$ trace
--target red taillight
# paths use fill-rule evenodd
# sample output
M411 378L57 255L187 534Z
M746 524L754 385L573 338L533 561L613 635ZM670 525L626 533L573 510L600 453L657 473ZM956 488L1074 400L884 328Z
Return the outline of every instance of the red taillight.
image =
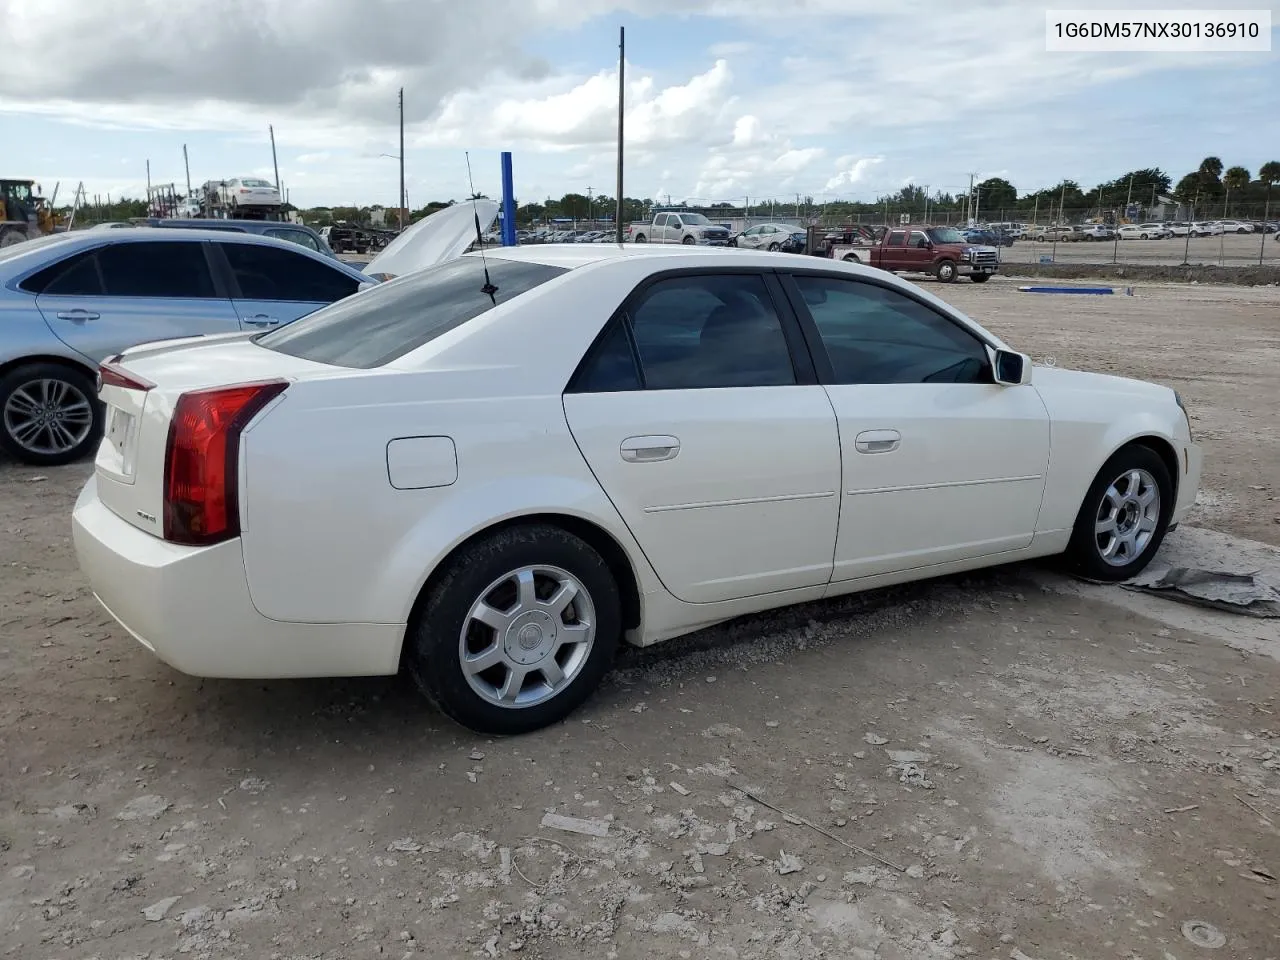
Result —
M178 399L170 425L165 458L163 521L164 539L188 545L207 545L239 536L238 461L240 435L244 427L269 402L288 387L283 379L185 392Z
M107 385L145 392L154 388L155 384L121 367L117 366L115 362L119 357L112 357L100 364L98 375L98 390Z

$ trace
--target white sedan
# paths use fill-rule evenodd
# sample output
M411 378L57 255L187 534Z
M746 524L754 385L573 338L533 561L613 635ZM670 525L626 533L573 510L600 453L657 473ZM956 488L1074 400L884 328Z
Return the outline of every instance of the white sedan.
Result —
M140 345L105 363L99 375L110 426L72 516L77 558L102 605L151 652L190 675L245 678L392 674L405 665L427 696L458 723L489 733L527 732L563 718L597 687L621 642L650 645L745 613L1056 553L1093 580L1120 581L1141 571L1196 498L1202 459L1175 391L1136 380L1038 366L939 298L891 274L857 265L719 248L573 244L489 249L394 279L272 332Z
M1173 236L1173 232L1162 223L1146 223L1144 224L1127 224L1117 228L1120 239L1165 239Z
M792 224L766 223L749 227L731 239L729 244L740 248L778 251L794 233L803 232L803 228Z

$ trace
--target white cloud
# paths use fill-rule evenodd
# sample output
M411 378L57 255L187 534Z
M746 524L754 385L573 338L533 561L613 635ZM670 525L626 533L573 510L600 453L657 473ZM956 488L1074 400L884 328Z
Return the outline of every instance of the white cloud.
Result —
M612 194L617 84L612 44L589 50L573 33L583 24L647 21L644 31L628 31L627 192L632 196L657 190L716 198L832 192L868 199L902 185L906 169L951 191L968 183L968 171L996 166L1022 190L1067 177L1106 179L1138 166L1161 165L1176 175L1224 138L1238 145L1230 160L1253 168L1280 154L1280 127L1255 122L1273 107L1277 54L1225 55L1046 54L1043 1L999 0L930 7L870 0L495 0L466 4L448 0L254 0L252 17L231 15L225 0L0 1L7 53L0 61L0 124L40 123L40 142L14 136L5 141L7 161L44 179L84 180L91 191L119 193L122 151L170 170L188 139L202 144L192 158L194 180L253 170L267 155L266 126L274 123L283 178L301 203L394 199L397 168L378 154L398 152L396 91L406 89L407 157L411 201L465 195L462 148L477 161L477 187L493 193L497 164L485 152L514 150L521 193L542 195L595 186ZM687 26L696 43L647 42L646 36L679 36ZM1204 0L1161 0L1163 8L1206 7ZM1115 6L1113 0L1072 0L1075 8ZM1169 90L1162 99L1150 93L1154 73ZM131 165L141 192L142 160Z
M825 183L824 190L828 192L838 191L842 188L852 186L864 181L871 170L885 160L884 156L864 157L858 158L850 156L845 156L838 159L836 163L839 172Z

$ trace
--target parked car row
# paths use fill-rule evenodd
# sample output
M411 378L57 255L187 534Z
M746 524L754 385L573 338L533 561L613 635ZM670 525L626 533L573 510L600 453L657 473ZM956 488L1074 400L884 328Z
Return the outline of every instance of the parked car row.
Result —
M0 451L33 466L64 464L87 455L112 428L96 398L95 380L100 362L143 342L202 336L246 337L282 326L398 274L460 255L476 235L472 209L450 208L412 225L362 270L310 245L280 236L276 231L310 229L291 224L258 222L237 230L224 221L197 221L193 228L165 228L95 229L50 235L0 249ZM483 214L494 219L498 206L489 200Z

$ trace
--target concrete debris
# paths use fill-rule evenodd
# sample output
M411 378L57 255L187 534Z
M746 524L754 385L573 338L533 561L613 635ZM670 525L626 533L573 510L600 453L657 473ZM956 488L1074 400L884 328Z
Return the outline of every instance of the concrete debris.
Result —
M673 781L669 785L673 791L682 796L689 796L690 792L689 790L677 782Z
M1035 960L1035 958L1030 957L1015 947L1010 954L1011 960Z
M869 732L864 735L863 739L866 743L877 746L883 745L889 742L889 740L874 733Z
M473 761L481 761L485 759L485 753L477 749L472 751L469 755L469 759Z
M921 879L924 877L925 873L923 865L918 864L914 864L907 867L905 872L907 876L916 879Z
M908 763L901 766L900 771L899 782L905 785L918 787L924 789L934 789L934 784L920 767L913 763Z
M930 762L932 758L930 754L917 751L899 750L885 750L886 753L895 764L924 764Z
M789 854L784 850L780 850L777 872L781 875L786 875L803 870L804 866L803 862L798 858Z
M155 819L163 815L172 805L170 801L158 795L144 795L128 802L122 810L116 814L116 819L123 821L135 821L149 819Z
M410 854L418 853L423 849L421 844L411 838L401 838L390 843L386 848L387 852Z
M600 838L608 836L609 831L609 823L600 820L570 817L552 813L546 813L541 820L542 826L567 832Z
M239 789L252 794L260 794L266 790L268 786L267 781L256 777L250 777L241 780L239 784Z
M147 921L156 922L163 920L169 911L181 898L181 895L167 897L141 910L141 912Z
M476 773L471 771L467 771L466 776L467 780L472 783L476 783L478 779Z

